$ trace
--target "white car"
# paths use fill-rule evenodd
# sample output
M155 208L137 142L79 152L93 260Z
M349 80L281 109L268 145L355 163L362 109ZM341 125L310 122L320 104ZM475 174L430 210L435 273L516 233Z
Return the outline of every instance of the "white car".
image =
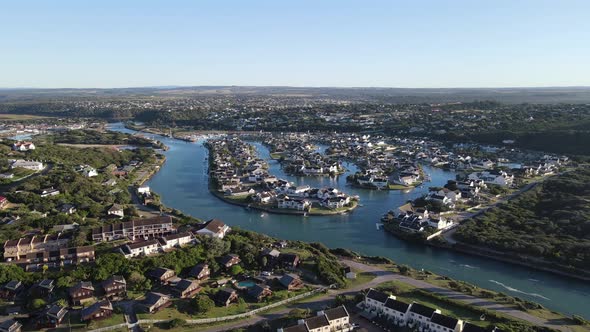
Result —
M266 271L262 271L261 275L264 276L271 276L272 274L272 272Z

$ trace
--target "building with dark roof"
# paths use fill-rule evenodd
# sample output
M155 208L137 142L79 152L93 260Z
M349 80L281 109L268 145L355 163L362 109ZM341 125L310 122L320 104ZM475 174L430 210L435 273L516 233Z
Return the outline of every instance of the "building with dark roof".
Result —
M450 332L457 332L461 331L462 325L462 321L452 317L440 314L435 312L432 316L430 320L429 326L431 331Z
M406 321L408 316L407 314L410 307L410 304L392 298L388 298L384 306L384 313L395 320L395 321L404 322Z
M409 310L409 315L408 319L411 321L417 322L428 325L433 314L436 313L440 314L441 312L440 310L436 309L417 303L413 303Z

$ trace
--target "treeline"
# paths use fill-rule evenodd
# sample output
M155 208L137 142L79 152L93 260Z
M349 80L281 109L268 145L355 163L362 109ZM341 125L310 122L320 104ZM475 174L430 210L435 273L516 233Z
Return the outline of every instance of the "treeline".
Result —
M55 143L82 144L92 144L115 145L126 145L138 147L153 147L158 148L162 147L158 145L153 141L143 137L117 132L102 132L94 130L70 130L68 131L58 132L46 138L51 140Z
M565 266L587 270L590 266L590 203L590 169L583 168L547 180L530 191L523 194L517 199L500 205L486 212L481 216L462 225L455 234L456 239L468 244L487 247L495 250L539 258Z

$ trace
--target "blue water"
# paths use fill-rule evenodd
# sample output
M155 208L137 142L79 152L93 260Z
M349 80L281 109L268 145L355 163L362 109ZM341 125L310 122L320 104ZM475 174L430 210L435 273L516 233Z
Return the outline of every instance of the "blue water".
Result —
M241 281L237 283L238 287L243 288L250 288L256 285L257 284L253 281L249 280L244 280L246 281Z
M249 211L223 202L210 194L207 188L207 151L200 142L190 143L161 137L157 137L171 148L165 154L168 161L149 183L150 188L161 195L163 203L201 219L220 218L228 224L286 239L313 242L321 242L330 247L343 247L368 255L386 256L397 262L469 282L476 285L540 303L548 308L568 314L577 314L590 319L590 283L583 282L527 268L436 248L407 243L376 229L375 224L384 213L426 192L428 186L443 186L447 180L454 177L454 173L435 168L425 167L425 171L432 176L432 182L423 187L408 192L363 190L346 186L345 175L336 178L320 177L296 177L285 175L276 161L269 161L271 173L298 183L322 187L333 186L351 194L360 196L362 206L347 215L310 217L279 215ZM269 158L269 151L260 144L256 145L262 157ZM114 124L111 129L124 132L133 132L124 128L122 124ZM354 165L345 165L351 173L355 171Z

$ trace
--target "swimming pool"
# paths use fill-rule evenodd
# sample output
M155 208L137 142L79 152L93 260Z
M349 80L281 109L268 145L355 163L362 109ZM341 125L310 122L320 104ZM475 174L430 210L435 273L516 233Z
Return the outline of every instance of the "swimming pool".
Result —
M245 280L237 283L237 286L240 288L250 288L256 285L256 283L254 281L250 280Z

